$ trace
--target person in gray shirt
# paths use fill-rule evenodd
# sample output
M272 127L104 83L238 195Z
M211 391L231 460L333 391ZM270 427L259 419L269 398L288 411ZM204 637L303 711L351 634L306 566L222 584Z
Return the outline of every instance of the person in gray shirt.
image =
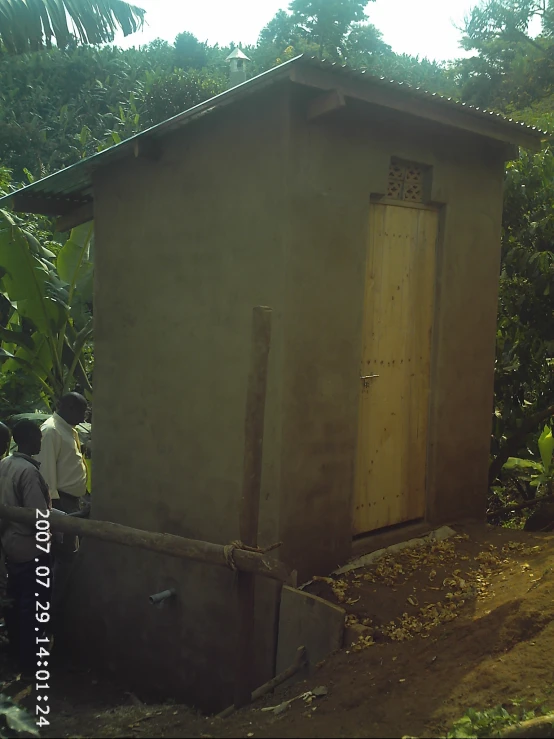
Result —
M0 460L6 455L9 450L10 445L11 441L11 432L8 426L7 427L4 423L0 423Z
M35 527L2 519L0 523L0 538L5 555L8 580L6 595L13 602L4 615L10 647L10 653L22 675L23 679L31 680L36 670L37 637L45 636L45 625L35 618L38 601L44 608L44 612L50 608L51 557L49 552L50 542L37 544ZM0 461L0 502L5 505L36 509L46 512L52 509L48 487L40 472L40 464L32 457L41 451L41 432L39 427L31 421L21 421L13 428L13 437L18 450ZM38 577L35 569L42 566L48 568L48 576Z

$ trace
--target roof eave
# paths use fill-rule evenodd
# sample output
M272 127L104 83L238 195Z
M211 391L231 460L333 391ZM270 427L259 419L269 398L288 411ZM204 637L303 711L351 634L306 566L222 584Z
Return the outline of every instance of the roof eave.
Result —
M516 122L509 122L493 113L485 114L481 117L475 117L475 109L462 107L458 110L444 104L445 100L439 96L435 99L424 99L407 85L405 89L399 89L399 83L372 85L361 85L356 77L365 74L360 72L352 76L346 74L340 79L331 79L326 70L320 67L305 65L298 65L290 70L290 79L296 83L327 91L333 89L338 90L342 95L429 120L458 129L463 130L508 144L515 145L537 152L542 148L542 143L549 137L538 131L532 131L522 123L520 131Z

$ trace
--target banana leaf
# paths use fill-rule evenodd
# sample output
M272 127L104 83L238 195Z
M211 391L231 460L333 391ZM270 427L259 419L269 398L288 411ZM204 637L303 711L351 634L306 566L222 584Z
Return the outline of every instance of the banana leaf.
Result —
M527 459L523 459L512 457L510 457L503 466L503 470L522 469L532 469L538 472L543 472L544 468L542 463Z
M7 319L0 331L0 360L4 372L12 372L22 368L33 374L41 386L44 398L49 404L71 389L76 378L90 399L92 391L82 361L83 349L92 336L92 321L91 314L93 265L91 259L93 240L93 227L90 223L73 230L57 257L47 250L41 250L39 241L19 226L19 219L0 209L0 263L3 267L0 282L0 294Z
M0 0L0 40L7 51L12 54L17 54L39 50L45 46L50 47L54 39L57 46L63 48L76 37L82 43L98 44L113 41L115 32L121 29L125 36L134 32L141 28L144 22L145 11L141 8L123 0L40 0Z
M550 471L552 462L552 457L554 450L554 440L550 426L545 426L538 440L538 446L540 454L544 467L544 471L547 475Z

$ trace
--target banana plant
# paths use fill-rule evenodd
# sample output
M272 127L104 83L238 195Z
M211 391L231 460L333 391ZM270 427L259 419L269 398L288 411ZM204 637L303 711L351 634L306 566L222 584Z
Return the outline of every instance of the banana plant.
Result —
M144 24L145 10L122 0L32 0L0 0L0 40L9 53L22 53L39 50L45 47L50 48L53 39L59 47L64 48L75 37L82 43L96 44L113 41L115 32L121 29L126 36L140 29Z
M57 255L42 245L33 234L23 228L21 220L7 211L0 210L0 359L4 373L23 369L33 375L40 386L43 398L48 407L52 408L63 394L69 391L77 381L83 386L87 395L91 396L92 390L83 365L83 349L92 336L92 317L89 307L92 302L93 250L93 225L89 223L72 230L70 236Z
M546 488L548 493L553 492L554 476L554 439L551 428L546 424L538 440L538 447L541 461L510 457L505 464L503 469L508 470L519 469L527 472L532 471L530 475L530 485L539 488Z

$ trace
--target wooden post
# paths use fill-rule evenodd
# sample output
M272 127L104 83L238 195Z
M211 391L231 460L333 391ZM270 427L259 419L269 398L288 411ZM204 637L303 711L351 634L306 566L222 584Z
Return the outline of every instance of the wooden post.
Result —
M271 309L259 306L253 309L251 356L247 391L243 480L240 516L240 536L242 543L253 547L257 546L261 478L265 404L271 331ZM234 707L237 708L250 703L253 689L253 641L255 598L255 576L250 573L238 572L239 632Z
M140 548L169 556L191 560L222 567L229 567L229 553L237 571L243 570L281 582L287 582L291 575L283 563L264 554L231 547L230 554L225 546L202 541L193 540L171 534L146 531L110 522L83 519L70 516L59 516L51 515L49 519L51 530L80 536L93 538L125 546ZM0 518L28 525L31 529L35 528L37 515L35 509L0 505Z

